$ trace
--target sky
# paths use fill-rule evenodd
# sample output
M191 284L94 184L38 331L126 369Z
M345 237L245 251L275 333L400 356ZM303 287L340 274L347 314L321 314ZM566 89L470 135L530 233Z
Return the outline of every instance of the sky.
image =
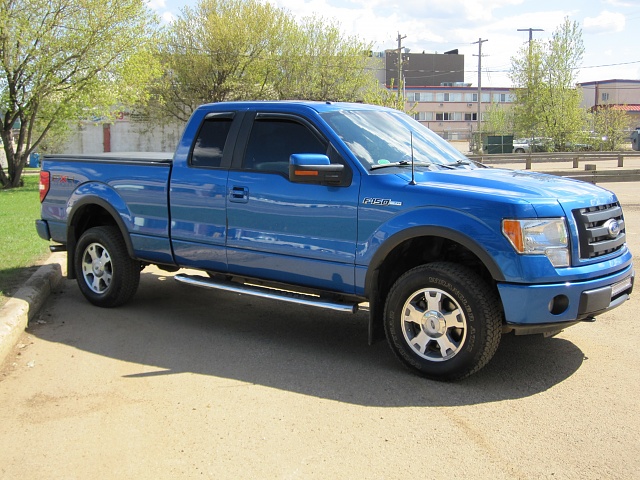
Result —
M580 25L585 49L582 66L577 75L577 82L585 82L614 79L640 79L640 0L358 0L265 0L288 11L296 18L317 15L337 23L345 36L356 36L361 40L372 43L374 52L397 48L397 35L404 37L401 45L412 53L441 53L455 49L465 56L465 82L478 86L478 42L483 39L481 66L483 87L511 87L508 75L511 59L528 40L530 27L534 39L547 41L567 17ZM166 22L178 17L185 6L194 6L198 0L149 0L148 5Z

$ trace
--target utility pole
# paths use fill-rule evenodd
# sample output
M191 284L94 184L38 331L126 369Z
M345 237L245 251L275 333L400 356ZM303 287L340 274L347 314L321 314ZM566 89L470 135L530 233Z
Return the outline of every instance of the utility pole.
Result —
M481 90L482 92L481 83L481 70L482 48L482 43L483 43L489 40L479 38L478 42L472 42L472 44L478 44L479 48L478 59L478 90L477 97L478 95L477 114L477 132L479 135L481 128ZM481 141L480 137L478 134L478 140Z
M529 33L529 43L530 45L533 38L533 31L545 31L542 29L533 28L529 28L527 29L517 29L517 31L528 31Z
M399 100L401 95L400 90L402 83L402 40L406 38L406 35L402 37L398 31L397 41L398 43L397 51L398 59L397 57L398 75L398 89L397 94Z
M539 32L545 31L543 29L533 28L529 28L527 29L517 29L517 31L528 31L529 33L529 38L528 42L529 46L529 56L531 57L533 34L534 31Z

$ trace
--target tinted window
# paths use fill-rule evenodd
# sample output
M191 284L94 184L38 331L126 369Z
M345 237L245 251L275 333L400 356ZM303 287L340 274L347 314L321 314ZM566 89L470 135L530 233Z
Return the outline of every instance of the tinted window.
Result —
M233 119L227 118L213 118L211 119L206 119L202 125L195 142L191 158L191 165L199 167L221 167L224 148L231 125Z
M252 128L243 164L243 169L257 170L284 173L288 172L290 155L297 153L314 153L327 154L327 144L320 140L307 126L294 121L283 119L256 119Z

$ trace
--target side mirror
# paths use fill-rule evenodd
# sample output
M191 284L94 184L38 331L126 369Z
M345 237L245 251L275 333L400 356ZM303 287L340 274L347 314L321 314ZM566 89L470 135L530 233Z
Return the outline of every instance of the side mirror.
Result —
M319 154L293 154L290 156L289 169L289 180L296 183L306 183L336 185L342 184L343 180L344 165L340 164L331 164L330 160L327 155Z

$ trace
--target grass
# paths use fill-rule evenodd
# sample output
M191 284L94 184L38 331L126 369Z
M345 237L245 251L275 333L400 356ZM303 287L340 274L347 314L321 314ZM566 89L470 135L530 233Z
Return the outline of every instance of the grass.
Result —
M38 184L39 180L38 175L23 175L24 186L19 188L7 190L0 190L0 305L5 303L8 295L13 293L49 255L48 243L38 236L35 227L35 220L40 218L40 208Z

